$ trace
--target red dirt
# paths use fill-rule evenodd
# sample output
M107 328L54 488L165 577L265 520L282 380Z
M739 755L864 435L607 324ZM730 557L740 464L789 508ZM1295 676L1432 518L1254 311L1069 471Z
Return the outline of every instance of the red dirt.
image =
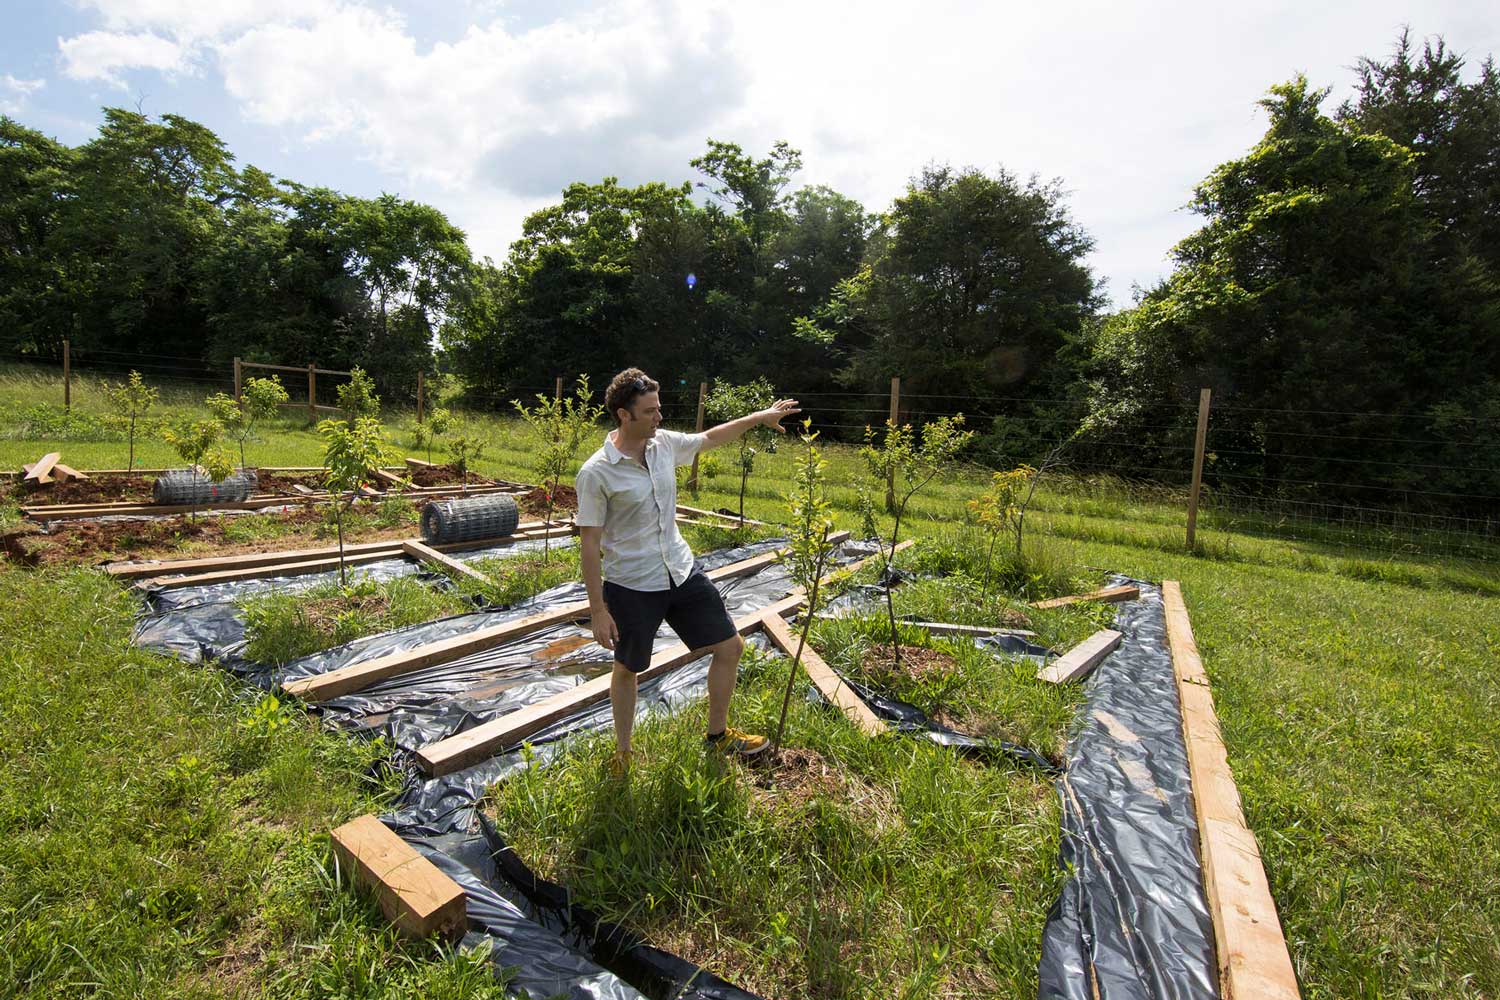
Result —
M464 486L464 476L457 468L450 464L418 468L414 470L409 469L406 477L416 486L422 487L445 486ZM468 486L492 484L491 480L471 472L468 478Z
M18 480L11 488L11 498L19 504L30 505L65 504L141 500L150 500L152 492L152 478L137 475L96 476L87 480L68 480L45 485L23 484Z
M543 487L537 487L529 492L516 497L523 518L542 518L547 512L547 490ZM558 488L552 511L554 519L577 510L577 495L572 487L562 484Z

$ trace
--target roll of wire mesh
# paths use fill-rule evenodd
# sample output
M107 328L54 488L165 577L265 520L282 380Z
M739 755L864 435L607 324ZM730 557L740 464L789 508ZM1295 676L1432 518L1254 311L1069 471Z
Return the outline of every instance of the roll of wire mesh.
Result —
M253 470L242 469L221 481L215 482L205 474L194 469L169 469L156 478L153 485L153 502L159 505L200 505L221 502L244 502L258 489L258 478Z
M487 495L431 502L424 507L421 516L421 529L425 542L441 544L509 536L515 532L519 522L519 509L513 496L500 494Z

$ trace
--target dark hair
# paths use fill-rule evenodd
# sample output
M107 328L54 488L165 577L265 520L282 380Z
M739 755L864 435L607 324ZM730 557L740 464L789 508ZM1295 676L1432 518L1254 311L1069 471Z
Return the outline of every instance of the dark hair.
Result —
M612 379L605 393L605 407L610 416L618 419L618 409L629 409L639 396L660 390L659 383L647 376L641 369L633 367L622 371Z

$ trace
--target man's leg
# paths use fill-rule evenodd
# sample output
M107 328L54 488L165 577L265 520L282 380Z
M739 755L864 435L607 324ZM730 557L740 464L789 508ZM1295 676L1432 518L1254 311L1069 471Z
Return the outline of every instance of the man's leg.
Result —
M610 691L613 719L617 740L617 753L623 756L629 756L637 701L637 675L620 662L615 660L611 677Z
M712 658L708 672L707 682L709 706L707 732L714 734L722 733L726 730L729 706L737 680L737 668L743 653L744 641L740 635L736 634L712 647Z

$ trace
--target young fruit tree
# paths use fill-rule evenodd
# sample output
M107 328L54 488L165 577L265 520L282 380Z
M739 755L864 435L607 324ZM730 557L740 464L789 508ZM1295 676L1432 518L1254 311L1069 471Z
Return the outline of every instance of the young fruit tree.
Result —
M1028 465L1023 464L1010 471L993 473L990 487L976 498L968 501L967 506L973 520L990 535L980 598L982 603L988 591L994 546L1002 532L1017 526L1022 515L1022 492L1036 475L1036 470ZM1017 542L1017 555L1020 549L1019 536Z
M113 420L126 427L129 444L127 470L134 470L134 443L138 421L159 401L158 389L145 385L138 371L131 371L127 382L112 385L106 381L103 388L107 404L113 412Z
M793 488L788 498L790 539L782 560L788 567L791 577L807 594L798 643L789 674L775 736L772 742L772 752L781 745L792 690L806 644L810 626L818 610L820 581L833 548L827 542L833 527L830 504L826 497L825 476L826 464L815 444L818 433L811 430L811 421L805 419L799 438L805 448L795 467Z
M225 429L219 420L211 418L195 420L190 418L182 420L176 427L169 427L163 431L163 438L189 466L194 477L205 474L211 482L221 482L232 474L235 468L232 456L221 444Z
M417 424L413 431L417 448L425 448L428 464L432 463L433 446L448 433L452 425L452 413L445 407L434 407L426 416L425 422Z
M709 417L717 423L731 420L771 407L775 400L774 389L766 379L759 378L741 385L717 381L705 402L705 409ZM748 478L753 470L755 458L758 453L757 444L774 449L776 435L767 426L759 425L746 432L737 440L738 458L737 466L740 477L738 511L740 526L742 530L745 522L744 503Z
M350 371L350 381L339 386L336 392L337 406L347 414L347 420L351 423L360 417L371 418L378 418L381 406L380 397L374 392L374 382L362 368L356 367Z
M208 398L207 403L215 418L223 425L226 436L238 443L241 469L246 468L245 445L253 436L255 424L273 415L281 403L288 401L289 397L277 378L268 379L251 378L246 384L239 400L225 393L216 393Z
M550 529L552 515L562 478L574 467L579 448L604 414L604 407L592 405L588 376L580 374L572 397L556 398L537 393L535 406L528 408L517 399L513 405L538 437L538 447L534 454L536 471L543 484L547 503L544 524ZM544 563L550 558L549 532L544 530Z
M935 479L951 470L960 451L972 440L974 432L962 430L964 419L962 414L937 419L922 426L920 438L910 426L887 421L883 438L877 445L874 429L866 426L865 444L859 451L872 475L879 484L894 484L895 503L893 528L888 549L882 545L882 562L887 581L886 600L890 626L894 666L900 667L900 650L890 576L902 520L911 498Z
M319 423L318 431L325 444L324 463L327 467L326 484L333 497L339 556L340 586L348 586L345 563L344 516L369 478L369 470L377 468L388 461L391 455L390 443L382 426L375 417L361 416L346 421L329 419Z
M451 464L460 472L463 478L463 492L467 491L468 475L474 463L483 456L487 443L477 435L466 432L451 436L448 442L448 452Z

